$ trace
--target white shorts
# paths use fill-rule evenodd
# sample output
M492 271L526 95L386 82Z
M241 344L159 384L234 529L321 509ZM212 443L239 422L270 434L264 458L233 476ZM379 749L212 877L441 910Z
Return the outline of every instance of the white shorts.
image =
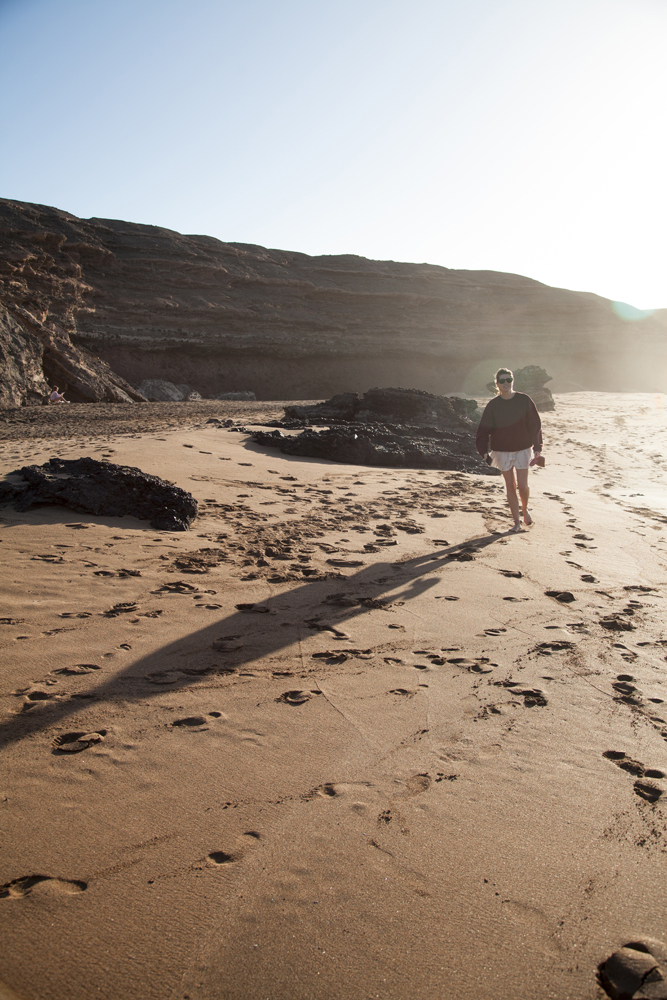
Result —
M528 469L532 455L532 447L515 452L491 451L490 453L492 460L491 466L498 469L502 472L506 472L513 468L520 469Z

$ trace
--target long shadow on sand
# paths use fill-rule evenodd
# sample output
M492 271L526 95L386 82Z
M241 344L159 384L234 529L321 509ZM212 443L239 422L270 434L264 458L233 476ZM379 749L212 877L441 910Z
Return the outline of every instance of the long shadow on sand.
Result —
M346 578L315 581L279 593L256 605L239 605L232 614L160 648L106 681L63 701L42 701L31 710L18 713L0 724L0 746L6 746L45 728L51 728L77 712L87 703L143 701L162 692L182 690L205 676L236 672L255 661L298 643L300 638L321 631L326 633L334 648L348 638L346 631L356 621L373 610L400 602L406 604L439 582L428 575L452 562L465 558L501 539L502 535L494 534L476 538L396 563L376 563Z

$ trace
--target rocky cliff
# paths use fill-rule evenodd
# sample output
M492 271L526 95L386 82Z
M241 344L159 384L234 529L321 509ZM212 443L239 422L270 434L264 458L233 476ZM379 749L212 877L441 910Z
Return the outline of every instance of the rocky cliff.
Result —
M141 399L133 386L150 377L186 384L206 396L232 390L253 390L259 399L322 398L344 390L363 391L374 385L402 385L439 393L455 391L483 394L486 382L500 364L515 368L534 363L553 373L553 389L648 390L665 387L667 366L667 309L631 322L620 318L609 301L596 295L553 288L519 275L370 260L352 255L312 257L299 253L224 242L205 236L187 236L157 227L103 219L82 220L54 208L0 200L0 304L5 310L0 326L0 346L10 378L1 401L7 406L39 397L47 379L68 383L72 399Z

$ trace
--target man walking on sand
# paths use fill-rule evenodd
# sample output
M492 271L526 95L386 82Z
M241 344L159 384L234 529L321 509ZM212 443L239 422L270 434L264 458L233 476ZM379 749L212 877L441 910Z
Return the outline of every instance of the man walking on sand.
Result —
M528 509L529 492L528 481L529 465L544 464L541 458L542 445L541 422L537 409L533 401L527 394L513 391L513 373L503 367L496 372L495 379L498 395L486 405L476 435L476 447L479 454L485 457L488 463L502 472L507 490L507 501L514 519L513 533L521 531L519 497L521 501L524 522L527 526L534 523ZM535 454L531 461L531 451Z

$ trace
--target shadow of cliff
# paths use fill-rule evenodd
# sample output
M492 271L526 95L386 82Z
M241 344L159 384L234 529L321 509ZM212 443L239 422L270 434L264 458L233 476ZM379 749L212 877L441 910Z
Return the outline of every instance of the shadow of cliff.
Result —
M412 601L439 582L427 575L463 558L474 558L474 554L504 537L498 533L475 538L395 563L376 563L344 578L314 581L281 592L253 606L237 605L233 612L156 650L112 677L62 701L48 699L36 702L29 710L21 710L0 724L0 746L6 746L44 729L51 729L92 703L101 708L104 703L144 701L161 693L186 689L204 676L238 673L255 661L289 648L305 635L321 631L331 639L332 652L344 650L345 629L372 610ZM217 641L229 648L213 649L212 644ZM301 665L293 673L301 673Z

